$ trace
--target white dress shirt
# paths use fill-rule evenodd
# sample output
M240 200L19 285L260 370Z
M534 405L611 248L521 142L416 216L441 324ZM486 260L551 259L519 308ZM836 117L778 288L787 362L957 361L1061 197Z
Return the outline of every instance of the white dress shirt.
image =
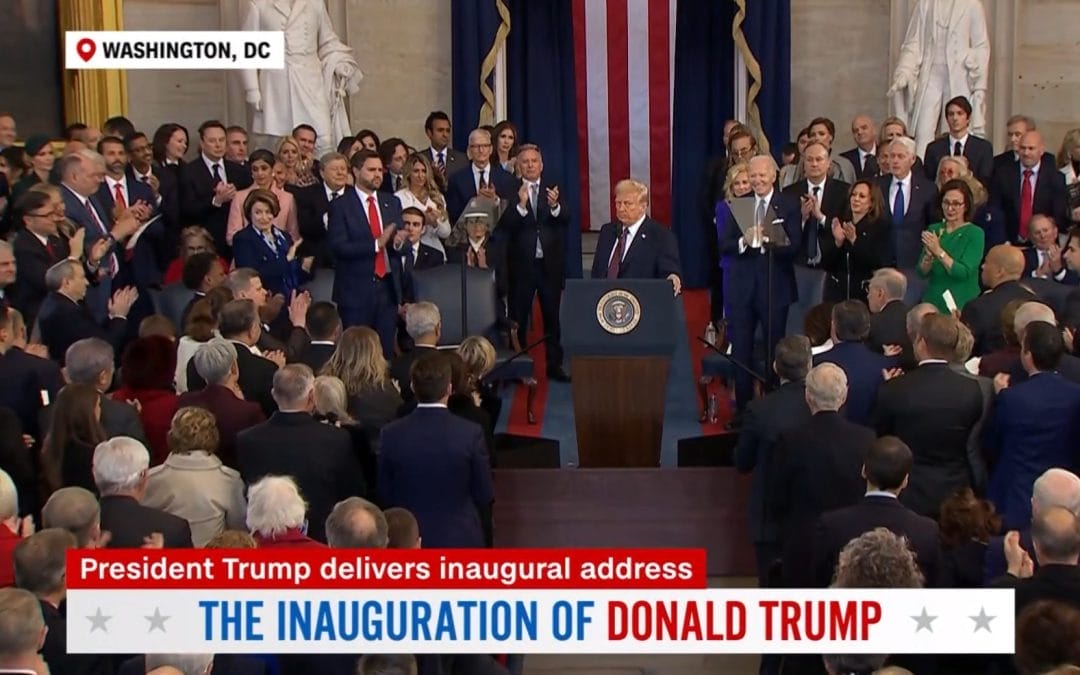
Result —
M754 195L754 209L755 217L762 203L764 203L767 216L769 205L773 197L775 189L763 196ZM750 242L745 241L745 236L741 236L738 241L739 252L743 253L750 248L761 249L763 245L763 241L756 238ZM759 224L755 222L755 226Z
M896 193L899 185L903 187L904 203L904 213L906 214L910 208L911 202L911 192L912 176L910 172L907 176L902 179L894 177L890 184L888 202L886 205L889 215L892 213L893 205L895 203Z
M953 137L951 134L948 138L948 144L947 153L949 156L953 156L956 143L960 143L961 147L960 155L963 155L969 138L969 134L965 132L963 136L959 138Z
M477 193L479 193L480 185L480 179L481 173L484 173L485 181L487 185L492 186L492 174L493 166L490 162L483 169L479 168L475 163L471 164L471 167L474 179L474 183Z
M381 206L379 205L377 195L374 193L369 194L365 192L357 185L354 189L361 203L362 210L366 217L369 207L369 197L374 197L375 208L379 214L380 227L379 234L383 233L383 227L386 225L384 216L381 211ZM375 251L377 254L381 250L377 238L375 244ZM387 269L390 269L389 259L387 259Z
M622 256L620 262L624 260L630 248L632 243L646 216L644 215L628 227ZM616 236L615 244L613 246L612 251L609 255L608 266L616 253L618 247L618 237Z

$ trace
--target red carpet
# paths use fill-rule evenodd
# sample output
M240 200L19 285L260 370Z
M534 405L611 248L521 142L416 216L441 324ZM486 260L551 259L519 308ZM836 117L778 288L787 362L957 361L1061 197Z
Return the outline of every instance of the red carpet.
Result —
M516 386L506 431L510 434L534 437L540 437L548 393L548 383L546 373L546 348L541 344L534 348L530 354L534 361L534 374L538 382L533 408L536 424L529 424L527 417L527 387L520 385ZM544 336L539 299L534 301L526 343L532 344Z
M697 338L704 336L706 326L710 319L710 300L708 291L704 289L696 289L683 292L683 297L692 364L694 372L695 391L702 375L701 361L708 350ZM702 422L701 427L703 436L725 432L724 426L733 414L730 392L724 387L715 381L708 386L708 393L716 396L719 404L716 423ZM707 401L699 401L699 416Z

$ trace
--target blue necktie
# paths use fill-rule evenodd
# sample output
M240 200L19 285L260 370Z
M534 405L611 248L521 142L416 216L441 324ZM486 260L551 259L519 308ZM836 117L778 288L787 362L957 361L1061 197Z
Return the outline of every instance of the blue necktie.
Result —
M897 192L893 202L892 219L894 226L899 226L903 223L905 212L905 203L902 183L897 183Z

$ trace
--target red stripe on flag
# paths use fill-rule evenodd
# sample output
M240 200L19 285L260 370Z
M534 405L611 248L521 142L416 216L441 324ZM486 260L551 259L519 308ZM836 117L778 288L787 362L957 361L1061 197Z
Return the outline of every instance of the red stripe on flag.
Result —
M670 47L669 3L650 0L648 16L649 30L648 58L649 68L649 112L650 134L649 138L650 156L651 213L653 218L666 225L671 225L671 174L670 73L669 69Z
M574 63L576 98L578 141L580 193L580 227L582 231L589 231L590 225L588 127L586 46L585 4L586 0L573 0L572 9L573 14L572 19L574 47Z
M609 197L609 207L612 219L614 216L614 187L620 180L630 177L629 97L628 54L628 12L626 2L622 0L614 0L607 3L607 42L609 154L610 174L612 193ZM640 47L649 50L648 44Z

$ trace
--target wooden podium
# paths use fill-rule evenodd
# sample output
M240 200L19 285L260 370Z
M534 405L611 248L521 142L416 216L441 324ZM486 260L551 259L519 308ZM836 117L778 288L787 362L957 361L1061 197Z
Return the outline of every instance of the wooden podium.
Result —
M671 283L667 280L619 279L615 280L567 280L561 308L562 344L570 360L576 432L580 467L659 467L664 417L664 409L671 356L680 334Z

